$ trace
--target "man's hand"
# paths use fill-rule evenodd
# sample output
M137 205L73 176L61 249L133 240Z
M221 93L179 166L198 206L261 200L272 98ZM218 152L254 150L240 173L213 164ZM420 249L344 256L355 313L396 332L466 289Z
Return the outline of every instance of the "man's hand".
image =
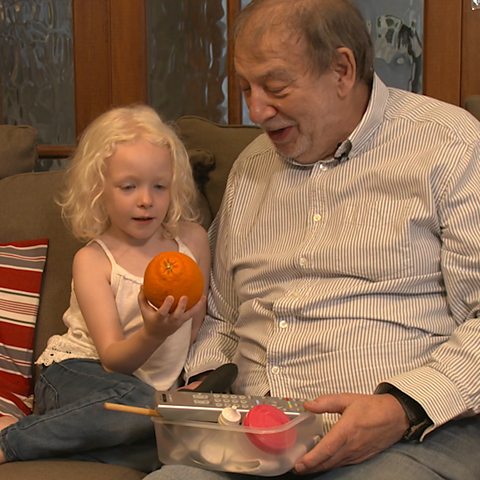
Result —
M346 465L359 463L381 452L401 439L409 425L406 414L399 402L391 394L373 395L348 394L324 395L312 401L305 402L305 409L315 413L341 413L341 418L314 448L297 461L294 469L299 473L310 473L324 471Z

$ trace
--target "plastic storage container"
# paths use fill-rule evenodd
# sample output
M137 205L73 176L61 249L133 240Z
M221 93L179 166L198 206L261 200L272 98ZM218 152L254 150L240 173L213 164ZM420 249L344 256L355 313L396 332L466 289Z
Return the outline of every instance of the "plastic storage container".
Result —
M296 461L314 446L323 433L321 416L306 411L279 427L257 428L233 425L224 425L208 422L167 420L160 417L151 417L155 427L159 460L165 464L180 464L204 468L205 469L263 476L273 476L280 475L292 469Z

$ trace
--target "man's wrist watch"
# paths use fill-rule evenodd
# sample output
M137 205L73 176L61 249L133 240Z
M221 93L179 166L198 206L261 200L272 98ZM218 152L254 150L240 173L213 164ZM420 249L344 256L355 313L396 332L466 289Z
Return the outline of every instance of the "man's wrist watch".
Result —
M403 441L418 441L427 428L434 424L428 416L426 412L421 405L409 396L391 384L384 383L379 385L375 392L377 394L390 394L396 398L401 405L405 412L409 422L409 426L402 438Z

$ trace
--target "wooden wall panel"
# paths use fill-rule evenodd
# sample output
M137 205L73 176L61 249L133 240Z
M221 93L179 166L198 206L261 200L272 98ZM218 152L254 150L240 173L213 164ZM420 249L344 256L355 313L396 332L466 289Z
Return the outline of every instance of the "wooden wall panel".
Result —
M112 75L112 103L116 106L139 102L147 102L148 95L147 63L146 13L144 0L111 0Z
M466 98L471 95L476 95L480 94L480 9L472 10L472 0L463 0L463 14L462 37L462 55L461 78L461 103L462 107Z
M425 0L424 52L424 90L425 94L456 105L460 105L461 79L462 39L462 0Z
M75 110L76 130L77 136L81 133L90 121L108 108L112 104L111 87L111 71L108 67L111 63L110 26L110 2L106 0L73 0L74 61L75 81Z
M241 4L240 0L227 0L227 26L228 30L227 57L228 92L228 123L233 124L238 124L242 123L242 98L239 86L235 73L234 63L233 32L234 21L241 8Z
M75 91L76 131L78 136L90 122L100 114L114 106L147 101L147 70L145 4L145 0L73 0L74 55L75 73Z

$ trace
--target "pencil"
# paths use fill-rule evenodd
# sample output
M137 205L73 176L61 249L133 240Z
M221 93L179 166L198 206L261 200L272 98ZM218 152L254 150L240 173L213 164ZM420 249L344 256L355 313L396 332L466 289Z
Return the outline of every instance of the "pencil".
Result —
M105 402L104 407L109 410L113 410L118 411L143 415L150 416L160 416L155 409L138 407L120 404Z

